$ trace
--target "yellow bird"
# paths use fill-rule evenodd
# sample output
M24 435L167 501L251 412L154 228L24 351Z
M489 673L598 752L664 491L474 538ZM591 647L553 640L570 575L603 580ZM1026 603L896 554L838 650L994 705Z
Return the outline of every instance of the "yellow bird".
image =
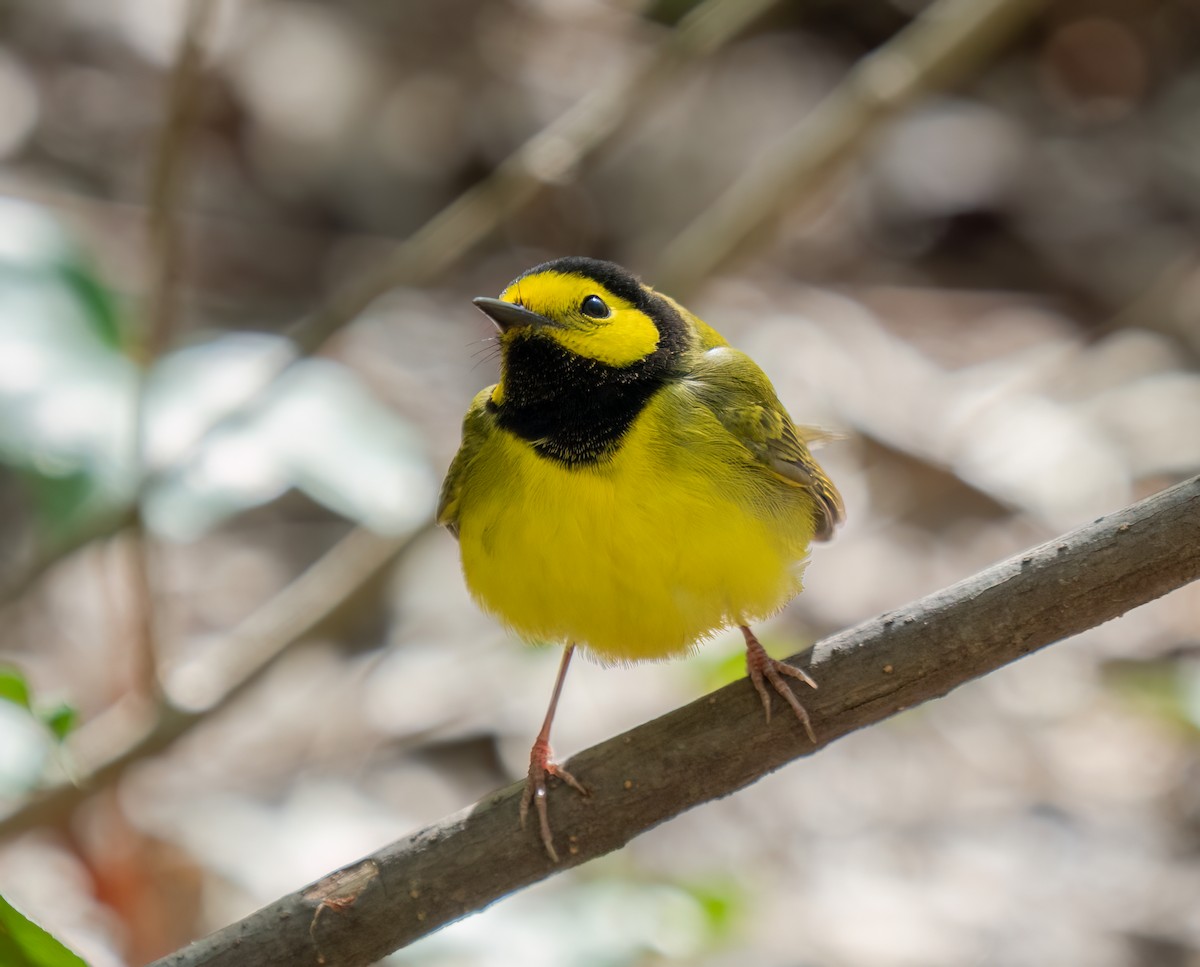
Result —
M459 538L465 582L478 603L523 638L565 646L547 715L532 748L520 824L535 803L545 850L557 862L546 806L546 777L556 776L586 795L586 788L551 758L549 731L573 651L580 647L606 663L680 656L718 630L738 625L746 640L748 673L770 719L770 697L763 678L788 702L814 742L808 715L782 676L816 685L805 672L769 657L747 625L776 612L801 590L801 573L811 540L827 540L844 517L842 499L806 446L821 434L796 427L759 366L686 309L613 263L572 256L533 267L510 284L499 297L473 300L499 329L501 381L476 395L464 420L462 443L443 484L437 519Z

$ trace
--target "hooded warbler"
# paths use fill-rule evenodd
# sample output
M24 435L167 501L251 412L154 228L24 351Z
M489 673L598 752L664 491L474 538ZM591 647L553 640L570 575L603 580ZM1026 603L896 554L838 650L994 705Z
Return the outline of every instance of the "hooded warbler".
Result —
M747 625L777 611L801 590L800 575L811 540L828 540L845 515L841 498L806 445L821 434L795 426L760 367L692 313L613 263L572 256L538 265L517 278L496 298L473 301L499 328L501 381L476 395L464 420L462 442L442 487L437 519L459 539L465 581L478 603L523 638L565 646L547 716L533 747L519 819L523 828L530 805L536 803L543 846L557 860L546 810L546 778L555 775L585 795L587 789L550 757L549 732L571 655L578 646L606 663L658 659L683 654L718 630L738 625L746 641L748 674L770 717L770 698L764 679L788 702L814 742L808 715L782 676L816 685L802 670L769 657Z

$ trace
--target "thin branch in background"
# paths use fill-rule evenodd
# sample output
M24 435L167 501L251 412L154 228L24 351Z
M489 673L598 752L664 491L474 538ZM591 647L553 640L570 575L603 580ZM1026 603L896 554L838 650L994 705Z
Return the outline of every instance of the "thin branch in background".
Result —
M216 0L190 0L167 90L164 118L153 154L147 200L147 228L150 274L144 311L144 323L136 354L142 364L148 369L167 347L174 328L178 309L178 283L182 265L183 246L178 227L178 211L185 187L192 139L202 107L204 91L203 77L209 36L215 14Z
M569 846L561 866L549 861L536 836L518 830L517 814L523 781L334 873L157 962L152 967L228 967L248 963L365 965L518 889L615 850L639 834L695 806L736 791L794 759L813 754L844 735L936 697L1056 641L1098 625L1200 578L1200 481L1197 477L988 569L957 584L818 643L812 652L788 660L810 669L823 687L805 699L819 740L815 747L791 717L779 716L765 726L760 703L746 681L740 681L571 758L570 771L587 778L591 797L553 796L554 827Z
M530 204L545 185L568 182L580 165L626 125L630 116L645 107L684 66L718 50L779 1L775 0L706 0L687 15L636 68L599 87L517 149L487 177L461 195L403 243L390 258L385 259L298 326L292 336L304 352L312 352L391 288L424 284L448 269L510 216Z
M127 546L134 626L132 649L135 658L134 686L143 696L158 696L160 688L158 673L157 612L153 579L155 547L142 514L141 481L146 478L148 429L147 385L154 364L169 343L178 311L178 285L184 246L178 230L177 211L184 190L189 149L201 106L206 44L216 0L190 0L167 93L165 116L153 155L147 206L147 238L150 278L144 306L142 328L130 350L141 369L135 403L134 464L139 483L135 499L134 518Z
M18 609L23 600L42 578L58 564L93 543L107 539L133 525L134 513L130 510L93 521L60 541L39 548L33 560L19 576L0 587L0 621L6 621L10 613Z
M75 780L43 791L0 820L0 839L64 821L81 802L100 790L114 785L129 767L153 755L161 754L194 728L229 705L244 692L293 645L310 632L384 568L404 553L416 540L433 529L432 523L401 537L381 537L359 527L352 530L328 552L234 629L224 641L203 657L197 676L205 682L204 694L191 696L198 710L181 709L163 696L144 725L131 729L125 716L118 714L110 724L103 718L80 729L70 742L77 769ZM83 749L99 750L93 759Z
M1161 333L1186 346L1193 355L1200 359L1200 329L1193 314L1195 301L1184 294L1200 280L1200 250L1193 246L1179 251L1159 272L1155 278L1120 311L1103 322L1097 329L1097 336L1110 334L1124 328L1137 327Z
M784 212L812 196L845 161L860 152L866 138L920 95L957 83L993 55L1039 12L1045 0L938 0L889 42L857 63L841 84L711 205L680 233L664 253L653 276L657 287L681 297L704 281L764 226L773 223Z

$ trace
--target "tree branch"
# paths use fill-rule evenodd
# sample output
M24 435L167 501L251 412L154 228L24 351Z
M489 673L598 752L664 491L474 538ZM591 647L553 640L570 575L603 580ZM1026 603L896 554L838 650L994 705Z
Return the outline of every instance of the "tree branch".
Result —
M808 115L801 120L676 237L664 253L653 276L657 287L681 297L714 273L724 261L761 228L819 189L847 159L856 155L869 135L919 96L957 82L997 50L1044 5L1044 0L937 0L893 39L857 63L843 81Z
M146 220L147 252L150 265L150 284L143 303L143 328L130 339L129 354L140 365L136 394L132 461L139 479L139 494L135 501L134 520L127 549L129 586L133 596L133 634L130 644L134 659L133 688L146 697L158 698L162 689L159 680L158 604L154 579L156 548L145 519L142 495L147 463L147 443L149 431L148 386L151 369L169 345L178 312L178 282L183 262L183 244L176 215L184 191L191 144L201 108L206 43L215 5L214 0L190 0L168 89L164 117L152 158Z
M32 829L65 821L84 800L118 781L131 765L169 749L174 743L243 694L288 648L297 643L355 592L433 527L432 522L398 538L376 535L363 528L355 528L313 564L237 626L223 643L203 655L204 679L209 683L204 695L190 697L199 710L181 709L170 700L169 692L159 695L145 726L130 736L124 724L118 726L115 738L103 719L85 726L71 740L72 752L81 744L104 752L92 760L82 757L70 780L40 791L0 820L0 840L27 832Z
M806 700L820 742L813 747L790 715L777 715L765 726L758 697L741 681L573 757L568 767L588 782L593 796L553 795L550 806L565 858L560 867L549 862L535 833L516 829L521 784L510 785L472 807L386 847L157 962L153 967L234 967L252 963L365 965L522 887L621 847L632 837L696 805L729 794L795 758L811 754L840 737L956 687L1053 642L1093 627L1200 577L1200 481L1200 476L984 571L953 586L821 642L811 653L791 659L809 668L822 687Z

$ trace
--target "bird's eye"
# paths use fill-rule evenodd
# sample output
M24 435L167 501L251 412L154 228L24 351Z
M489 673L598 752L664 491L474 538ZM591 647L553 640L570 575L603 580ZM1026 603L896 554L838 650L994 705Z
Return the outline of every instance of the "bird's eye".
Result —
M580 307L583 314L593 318L604 318L610 315L610 309L602 299L595 295L589 295L582 302Z

